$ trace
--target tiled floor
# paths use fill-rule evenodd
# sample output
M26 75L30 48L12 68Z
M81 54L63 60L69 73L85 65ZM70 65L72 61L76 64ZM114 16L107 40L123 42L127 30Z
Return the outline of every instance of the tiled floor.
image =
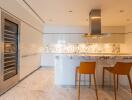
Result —
M41 68L41 69L37 71L23 81L15 87L0 97L0 100L76 100L76 89L74 88L70 88L55 86L53 83L53 70L51 69ZM82 87L81 90L81 100L96 100L94 89L94 87L90 88ZM99 88L99 100L114 100L113 92L113 88L106 87L104 90L101 88ZM124 89L120 89L118 92L118 100L132 100L132 94L123 90Z

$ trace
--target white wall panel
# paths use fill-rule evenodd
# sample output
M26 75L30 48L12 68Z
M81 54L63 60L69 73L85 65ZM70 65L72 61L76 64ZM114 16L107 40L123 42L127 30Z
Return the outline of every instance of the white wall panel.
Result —
M52 25L46 24L44 29L44 33L88 33L89 31L89 30L88 26L70 26L56 25Z
M55 54L47 54L43 53L41 57L41 66L44 67L54 67L55 66L54 62L55 64L54 59Z
M42 55L37 54L39 55L33 55L26 57L21 57L20 62L20 79L24 78L26 76L30 73L37 69L40 65L40 56Z
M40 49L42 46L42 33L38 32L43 30L43 23L41 22L31 14L22 6L15 0L0 0L0 7L5 11L11 13L13 17L15 16L19 19L21 23L20 32L20 77L21 79L28 75L28 74L32 72L40 66L40 57L41 57L40 53ZM38 29L36 30L30 26L36 27L34 28ZM29 24L26 24L27 23ZM40 31L37 31L38 30Z
M20 78L22 78L30 73L36 69L40 66L40 62L41 58L40 60L41 55L40 54L40 50L42 46L42 33L40 33L27 25L25 23L21 23L21 29L22 29L20 33L20 42L21 46L20 51L21 56L20 63Z
M21 47L21 55L29 55L34 53L38 53L40 49L42 46L42 40L43 38L42 35L43 37L42 33L39 32L30 27L26 24L22 22L21 25L20 39Z

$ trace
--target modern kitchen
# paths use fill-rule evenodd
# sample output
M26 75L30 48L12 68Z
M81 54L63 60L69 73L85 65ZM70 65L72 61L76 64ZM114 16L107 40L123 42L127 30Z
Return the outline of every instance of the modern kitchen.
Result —
M0 39L1 50L0 57L0 67L0 100L132 100L132 30L132 6L131 8L132 0L60 0L0 0L0 32L1 30Z

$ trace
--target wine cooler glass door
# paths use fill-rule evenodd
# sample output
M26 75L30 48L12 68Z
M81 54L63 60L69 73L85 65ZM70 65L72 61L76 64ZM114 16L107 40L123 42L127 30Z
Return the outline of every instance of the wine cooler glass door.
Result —
M2 47L1 60L2 61L1 64L2 64L1 69L1 74L0 72L1 78L0 78L1 80L0 93L1 95L1 91L3 92L7 90L17 83L19 80L19 29L20 23L19 25L19 20L18 20L15 18L4 12L2 12L1 19L2 17L1 24L1 31L2 29L1 38L2 44L1 49Z
M4 33L3 35L4 39L4 54L3 56L4 60L3 58L4 62L3 60L4 64L4 78L3 76L4 80L5 80L9 79L17 74L18 58L18 37L17 39L18 35L18 26L17 24L6 19L5 18Z

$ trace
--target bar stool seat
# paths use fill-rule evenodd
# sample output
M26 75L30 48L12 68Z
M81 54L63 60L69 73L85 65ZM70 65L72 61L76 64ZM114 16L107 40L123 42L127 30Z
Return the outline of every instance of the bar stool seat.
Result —
M86 74L90 75L89 79L90 77L90 86L91 84L91 75L95 76L94 77L94 81L95 87L96 96L97 100L98 100L97 88L95 74L95 70L96 62L81 62L79 67L78 65L75 70L76 74L75 72L75 88L77 84L77 76L79 76L78 79L78 84L79 82L78 87L78 100L80 100L80 86L81 74Z
M104 67L103 70L103 81L101 82L103 82L102 86L104 87L104 82L105 70L106 70L111 73L113 74L114 84L114 88L115 100L117 99L116 94L116 81L115 77L117 74L117 90L118 88L118 83L119 79L118 76L121 75L126 75L128 78L129 83L131 90L132 93L132 85L131 81L130 72L132 65L132 63L119 62L118 61L114 67Z

